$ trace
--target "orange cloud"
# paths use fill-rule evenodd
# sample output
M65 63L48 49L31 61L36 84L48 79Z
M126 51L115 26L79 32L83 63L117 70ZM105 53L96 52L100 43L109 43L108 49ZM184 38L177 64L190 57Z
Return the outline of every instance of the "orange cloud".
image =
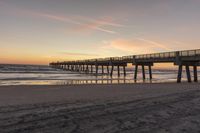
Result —
M143 54L147 53L158 52L158 50L161 51L168 51L172 49L165 47L165 45L158 43L154 41L143 39L139 38L141 39L125 40L127 39L118 39L108 42L104 41L105 46L102 47L105 49L110 49L110 50L114 48L115 49L131 53L136 54Z

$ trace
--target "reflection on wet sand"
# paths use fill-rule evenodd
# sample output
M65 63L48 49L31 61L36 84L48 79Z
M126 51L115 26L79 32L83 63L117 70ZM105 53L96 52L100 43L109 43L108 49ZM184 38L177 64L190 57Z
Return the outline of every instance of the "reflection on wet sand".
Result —
M161 81L157 82L159 81L145 80L137 80L122 78L124 79L88 79L82 80L84 79L78 80L66 80L58 82L57 84L66 85L81 84L124 84L139 83L159 83L163 81Z

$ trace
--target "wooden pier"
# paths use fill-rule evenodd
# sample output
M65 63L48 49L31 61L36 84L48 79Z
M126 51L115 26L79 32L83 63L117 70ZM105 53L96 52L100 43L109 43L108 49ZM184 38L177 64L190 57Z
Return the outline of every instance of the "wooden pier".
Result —
M81 60L72 61L58 62L53 62L49 64L50 66L54 68L61 69L69 71L83 72L87 74L91 73L95 73L97 76L99 73L99 69L101 66L101 74L108 74L113 77L113 73L115 66L117 69L117 75L120 76L121 74L121 70L123 70L123 76L126 76L126 68L129 63L130 63L135 66L134 79L137 80L137 75L139 67L143 68L142 69L142 73L144 81L146 79L145 68L148 68L149 72L149 79L152 79L152 67L153 67L155 63L172 63L178 67L177 82L180 83L182 78L182 75L183 67L185 67L188 82L192 82L191 76L191 72L190 67L192 67L193 68L194 82L198 82L198 74L197 67L200 66L200 48L195 50L176 51L170 52L157 53L138 55L134 55L118 57L101 58L97 59Z

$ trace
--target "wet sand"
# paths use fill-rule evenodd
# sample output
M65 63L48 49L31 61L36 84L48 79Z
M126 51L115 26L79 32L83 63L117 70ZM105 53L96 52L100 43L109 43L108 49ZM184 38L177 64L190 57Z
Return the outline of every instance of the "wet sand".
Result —
M181 133L185 132L192 133L200 132L200 84L194 84L184 83L180 84L170 83L162 83L158 84L138 84L104 85L80 85L58 86L4 86L0 87L0 133L18 133L66 133L134 133L148 132L157 133Z

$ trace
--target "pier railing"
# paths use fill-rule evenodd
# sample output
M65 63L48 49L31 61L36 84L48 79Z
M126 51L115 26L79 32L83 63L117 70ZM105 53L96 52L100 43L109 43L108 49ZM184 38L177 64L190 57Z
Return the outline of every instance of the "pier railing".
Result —
M196 49L198 50L190 50L180 51L179 54L181 56L200 56L200 49Z
M176 52L165 52L163 53L159 53L151 54L137 55L136 54L135 59L144 59L157 58L169 58L176 57Z

